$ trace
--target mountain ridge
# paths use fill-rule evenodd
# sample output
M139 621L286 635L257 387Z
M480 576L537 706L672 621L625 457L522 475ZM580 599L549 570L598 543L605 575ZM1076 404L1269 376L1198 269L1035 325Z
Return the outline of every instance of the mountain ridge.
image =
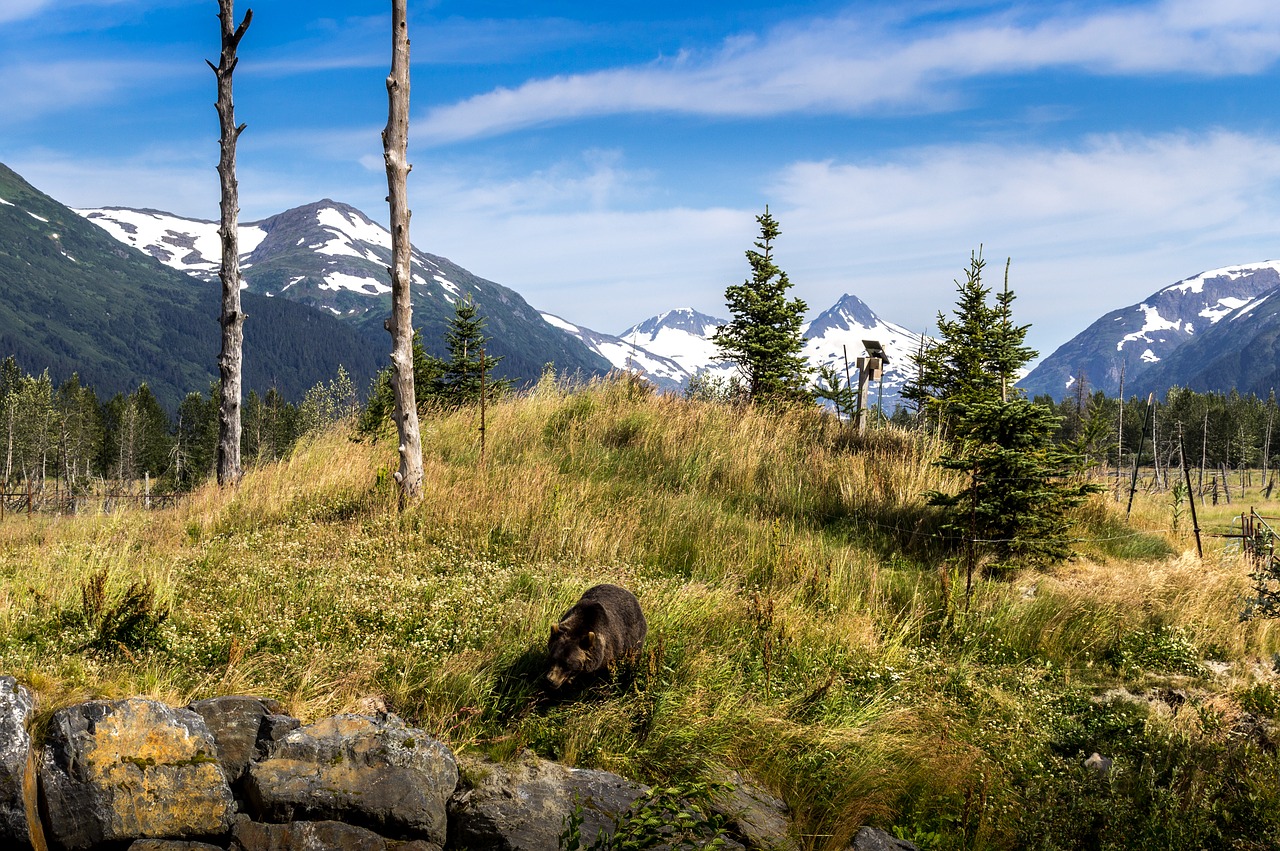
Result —
M242 274L245 292L292 301L329 313L349 324L373 349L385 350L390 344L382 322L390 312L391 233L353 206L326 198L239 225ZM492 340L489 355L502 358L494 374L523 385L535 381L549 361L562 372L596 375L609 371L609 362L575 339L548 325L517 291L479 277L445 258L413 248L411 254L411 288L415 327L421 330L424 347L433 354L445 356L444 336L458 299L470 297L480 308ZM81 209L80 214L118 239L197 279L216 280L221 251L215 222L181 217L150 209L101 207Z
M1047 394L1058 400L1071 393L1075 382L1083 375L1090 387L1112 396L1118 395L1123 374L1126 394L1149 386L1143 375L1195 338L1211 340L1196 347L1206 353L1217 337L1220 321L1264 294L1280 286L1280 261L1266 261L1224 267L1199 273L1162 288L1136 304L1109 311L1053 352L1016 385L1031 395ZM1170 386L1186 386L1186 378L1166 367L1154 371ZM1213 389L1231 389L1219 384Z
M37 373L47 369L58 383L75 374L105 398L146 384L170 411L189 392L205 392L217 377L219 291L209 286L191 287L189 278L120 243L0 163L0 280L4 280L4 298L0 300L0 348L16 357L23 369ZM242 305L250 318L245 327L245 387L264 393L273 386L290 399L300 398L311 385L333 377L340 364L358 381L367 382L380 364L353 332L330 317L318 316L300 306L247 294ZM314 339L320 343L301 349L292 338Z

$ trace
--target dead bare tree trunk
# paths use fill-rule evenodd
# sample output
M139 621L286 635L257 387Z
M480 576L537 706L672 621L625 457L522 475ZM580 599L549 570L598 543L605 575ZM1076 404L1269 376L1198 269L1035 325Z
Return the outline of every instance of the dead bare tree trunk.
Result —
M219 66L208 63L216 75L218 95L216 106L220 121L220 157L218 167L221 186L221 220L219 233L222 245L222 260L220 272L222 299L220 319L222 344L219 360L221 387L217 457L217 479L220 486L235 486L242 476L240 450L241 424L243 324L240 296L241 277L238 256L238 185L236 175L236 143L246 125L235 125L232 78L237 61L236 50L251 21L252 11L248 11L238 28L234 22L233 0L219 0L222 46Z
M388 197L392 240L392 314L384 324L392 338L393 387L395 406L393 417L397 425L399 444L399 469L395 475L400 488L400 506L420 498L423 480L422 452L413 373L412 340L413 335L410 278L411 245L409 228L410 212L407 205L407 176L411 168L407 161L408 118L410 87L406 0L392 0L393 22L393 53L391 70L386 82L389 104L388 122L382 136L389 191Z

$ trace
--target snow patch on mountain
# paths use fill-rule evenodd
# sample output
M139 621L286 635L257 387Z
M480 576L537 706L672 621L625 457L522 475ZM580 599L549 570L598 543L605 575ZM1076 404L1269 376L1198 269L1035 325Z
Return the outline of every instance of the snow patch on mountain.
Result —
M1140 329L1124 336L1116 344L1117 351L1123 351L1125 344L1134 341L1153 342L1150 335L1160 331L1179 331L1183 328L1181 320L1167 320L1162 317L1158 308L1144 303L1137 307L1145 316L1144 324ZM1160 360L1148 349L1141 358L1150 362ZM1165 338L1161 338L1158 342L1165 342ZM1203 312L1199 315L1209 315Z
M108 207L95 209L77 209L77 213L105 230L113 237L154 257L170 267L206 278L217 274L221 266L221 239L218 233L219 224L215 222L183 218L158 211ZM266 237L266 231L254 223L237 227L238 245L241 261L247 259Z
M391 250L391 235L386 229L371 221L354 214L354 211L340 210L335 207L325 207L318 210L316 216L319 225L332 231L346 243L361 242Z
M722 358L720 348L709 338L728 321L703 314L690 308L678 308L648 319L623 331L618 337L631 345L675 362L690 376L706 369L723 369L726 365Z
M602 333L577 325L551 313L539 312L542 319L555 328L576 338L593 351L608 360L615 369L635 373L647 379L660 389L670 391L677 391L687 382L690 375L679 362L633 344L630 340Z
M339 272L331 272L325 276L325 282L319 285L320 290L347 290L355 293L373 295L392 292L390 285L383 281L365 276L351 275Z
M1263 261L1265 262L1226 267L1201 273L1167 287L1161 292L1168 292L1172 291L1202 293L1205 282L1217 279L1235 280L1264 269L1272 269L1280 271L1280 261Z
M1215 306L1206 307L1198 315L1208 318L1214 325L1221 319L1249 303L1249 299L1230 297L1225 297L1218 300Z

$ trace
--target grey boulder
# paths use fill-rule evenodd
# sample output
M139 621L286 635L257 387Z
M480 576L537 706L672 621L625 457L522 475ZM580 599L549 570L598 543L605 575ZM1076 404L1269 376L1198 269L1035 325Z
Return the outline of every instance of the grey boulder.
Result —
M298 820L339 821L376 830L380 834L397 838L419 838L443 846L447 832L446 803L458 784L457 766L451 750L422 730L409 727L395 716L338 715L292 731L275 743L268 758L249 766L244 793L261 821L288 822Z

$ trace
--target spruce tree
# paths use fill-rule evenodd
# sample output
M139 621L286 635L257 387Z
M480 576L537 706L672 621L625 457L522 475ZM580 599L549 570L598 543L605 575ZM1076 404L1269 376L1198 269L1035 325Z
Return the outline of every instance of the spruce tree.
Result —
M732 318L728 324L719 327L712 338L724 358L736 364L742 374L751 400L758 402L810 401L807 385L810 368L801 353L805 340L801 331L807 304L798 298L788 300L786 296L791 285L786 274L775 265L772 255L773 243L780 233L779 225L766 206L764 214L756 217L761 229L760 239L745 253L753 274L741 284L728 286L724 295Z
M1018 370L1036 356L1036 352L1023 344L1029 327L1012 323L1012 304L1015 298L1008 285L1008 264L1006 264L1004 288L996 297L994 304L989 303L991 291L981 282L985 264L980 251L972 254L964 283L957 281L957 302L951 319L941 312L937 316L938 338L915 355L916 375L904 386L903 397L914 403L918 414L948 431L954 427L959 405L994 398L1007 399Z
M458 406L480 402L482 385L489 400L493 394L504 391L510 382L495 381L491 377L492 369L504 358L487 356L486 344L492 339L484 335L485 321L469 293L465 298L456 302L454 316L450 318L445 337L448 356L444 371L444 395L449 402Z
M1019 369L1037 355L1023 343L1029 326L1016 326L1012 320L1013 294L1008 285L1008 264L1003 291L990 303L990 290L982 284L983 261L979 253L972 255L964 284L957 282L958 297L953 319L939 314L939 340L917 357L917 377L908 390L922 412L945 429L951 444L940 465L968 475L965 484L956 494L929 493L930 503L948 509L944 529L964 543L971 572L980 558L993 568L1048 564L1066 557L1071 553L1065 512L1098 488L1066 479L1079 465L1079 458L1057 447L1054 440L1062 419L1048 406L1028 400L1010 386Z

